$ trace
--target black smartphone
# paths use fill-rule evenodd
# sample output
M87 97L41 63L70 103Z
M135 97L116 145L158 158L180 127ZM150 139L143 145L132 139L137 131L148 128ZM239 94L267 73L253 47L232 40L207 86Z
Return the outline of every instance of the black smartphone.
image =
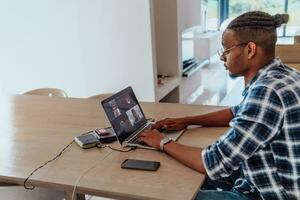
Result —
M160 166L160 162L156 161L139 160L131 159L125 159L121 165L121 168L128 169L136 169L141 170L156 171Z

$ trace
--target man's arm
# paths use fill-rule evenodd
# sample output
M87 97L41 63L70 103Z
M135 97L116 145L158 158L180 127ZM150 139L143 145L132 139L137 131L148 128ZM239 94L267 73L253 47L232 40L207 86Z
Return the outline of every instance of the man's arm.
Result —
M202 149L193 147L186 146L173 141L163 146L164 147L164 151L168 154L174 158L187 166L196 170L204 174L206 174L206 172L202 161L202 157L201 155ZM140 136L139 140L157 149L160 149L160 141L166 136L155 129L153 130L147 130L140 134Z
M200 148L191 147L177 143L172 141L164 146L164 151L171 156L185 165L196 170L197 171L201 173L206 174L206 171L203 164L201 153L202 153L202 149Z
M179 130L184 128L188 125L216 126L228 126L233 116L231 109L227 108L227 109L222 110L202 115L190 117L181 118L173 119L166 119L158 122L154 128L159 128L163 127L169 130ZM201 173L206 174L206 171L203 163L202 156L202 149L193 147L186 146L172 141L164 146L164 151L171 156L177 160L191 168L195 169ZM150 146L160 149L160 141L166 136L155 129L152 130L146 130L140 135L139 140L146 143Z
M168 118L157 122L153 129L159 129L163 128L169 130L180 130L185 128L186 126L191 125L213 126L229 126L229 123L233 117L232 110L229 108L226 109L222 110L202 115L196 116L187 117L179 118Z
M229 108L226 109L202 115L192 117L188 117L185 119L188 126L189 125L193 125L212 126L229 126L229 123L233 117L232 110Z

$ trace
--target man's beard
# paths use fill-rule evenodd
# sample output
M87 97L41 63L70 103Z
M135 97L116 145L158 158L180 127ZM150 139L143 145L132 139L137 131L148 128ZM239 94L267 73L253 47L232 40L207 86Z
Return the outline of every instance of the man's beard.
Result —
M233 74L229 72L228 73L229 77L234 80L235 79L239 77L238 75Z
M237 78L238 77L240 76L238 75L232 74L229 70L229 68L224 64L225 69L229 72L228 73L229 77L233 80Z

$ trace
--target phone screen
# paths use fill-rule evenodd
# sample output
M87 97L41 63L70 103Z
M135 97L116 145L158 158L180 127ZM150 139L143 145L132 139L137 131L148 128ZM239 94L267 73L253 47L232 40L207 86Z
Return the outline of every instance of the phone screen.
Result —
M131 159L127 159L122 163L121 168L130 169L135 169L144 170L155 171L159 168L160 164L160 162L154 161L139 160Z

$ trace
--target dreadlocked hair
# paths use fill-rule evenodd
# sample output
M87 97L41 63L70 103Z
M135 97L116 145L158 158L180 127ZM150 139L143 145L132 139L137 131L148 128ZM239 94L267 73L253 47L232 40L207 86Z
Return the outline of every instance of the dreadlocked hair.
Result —
M234 19L227 27L227 29L233 30L237 39L240 43L244 43L253 42L259 46L267 53L274 53L275 49L275 45L277 40L277 36L276 29L282 25L287 23L289 19L289 14L281 14L271 15L267 13L260 11L252 11L243 14Z

